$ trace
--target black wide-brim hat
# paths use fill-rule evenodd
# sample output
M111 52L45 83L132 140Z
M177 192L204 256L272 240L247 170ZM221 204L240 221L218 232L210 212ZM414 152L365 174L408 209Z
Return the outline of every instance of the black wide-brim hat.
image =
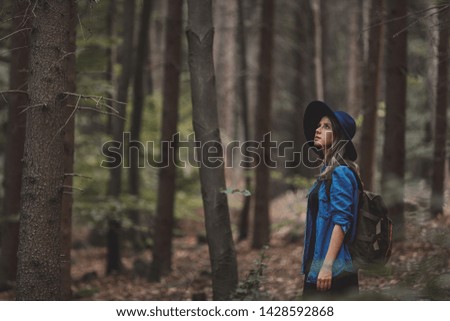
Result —
M321 101L311 101L308 105L305 111L303 121L304 133L309 146L314 147L314 138L317 127L322 117L326 116L335 120L339 125L339 129L342 134L344 139L348 141L345 147L344 157L354 162L357 158L357 153L354 145L352 141L356 131L356 125L355 121L348 113L341 111L335 111L325 103ZM315 148L313 149L318 153L321 153Z

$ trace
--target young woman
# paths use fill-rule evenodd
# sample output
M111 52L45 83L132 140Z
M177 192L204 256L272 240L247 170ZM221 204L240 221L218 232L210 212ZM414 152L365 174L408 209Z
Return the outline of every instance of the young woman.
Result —
M313 101L307 106L304 116L304 132L308 143L324 162L317 180L308 194L307 213L302 271L305 276L303 295L304 300L339 300L354 299L358 292L358 274L352 263L352 259L346 241L354 238L358 205L359 190L356 176L358 171L355 162L357 155L354 145L351 141L356 131L355 120L345 112L333 111L326 103L319 101Z

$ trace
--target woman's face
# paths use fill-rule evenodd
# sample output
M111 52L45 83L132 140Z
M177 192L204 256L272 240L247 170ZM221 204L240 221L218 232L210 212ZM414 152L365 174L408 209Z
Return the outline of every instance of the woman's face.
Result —
M317 125L317 127L315 133L314 142L314 146L320 149L327 149L332 145L333 141L334 138L332 125L330 119L326 116L324 116Z

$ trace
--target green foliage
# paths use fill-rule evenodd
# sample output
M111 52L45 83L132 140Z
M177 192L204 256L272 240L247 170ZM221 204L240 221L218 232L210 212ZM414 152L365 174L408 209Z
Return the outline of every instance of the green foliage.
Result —
M250 196L251 196L251 192L249 190L245 189L242 190L230 188L226 188L226 189L223 188L219 191L222 193L229 195L235 194L239 194L247 197Z
M107 188L110 178L110 170L99 165L106 158L102 153L102 145L112 139L106 132L107 116L94 111L83 110L77 113L76 126L75 173L82 175L74 177L74 187L79 188L83 191L75 191L74 214L76 223L86 225L101 230L105 229L107 219L112 218L119 219L123 226L131 226L131 222L127 214L132 210L138 210L144 217L144 222L149 223L155 213L157 197L158 169L148 164L150 159L160 160L160 134L162 107L162 97L160 91L156 91L145 98L142 119L141 141L145 147L145 152L140 155L145 167L139 169L140 185L140 194L138 198L127 195L128 187L128 168L122 168L122 187L123 195L117 200L107 196ZM102 95L113 92L114 88L103 80L103 73L106 66L105 46L109 44L101 34L95 34L88 39L79 39L82 46L78 55L78 66L77 91L83 94ZM175 210L175 218L183 218L198 219L198 213L202 206L198 169L188 166L177 168L177 186ZM179 102L179 129L181 140L192 139L192 112L189 82L183 80L181 88L181 96ZM125 106L127 113L125 127L125 132L129 131L132 113L132 101ZM95 107L95 101L85 103L90 107ZM188 155L183 153L179 159L187 159ZM127 157L124 157L124 167L128 165ZM187 77L183 74L182 79Z
M87 288L83 288L73 293L73 297L76 299L84 299L93 297L96 294L100 292L100 289L95 287L85 287Z
M433 278L428 282L425 289L425 293L430 299L435 300L450 300L450 273L446 273Z
M302 176L298 175L292 175L284 180L286 183L297 188L302 189L308 188L311 187L316 179L314 178L306 178Z
M249 273L244 281L240 283L235 291L231 296L232 300L250 301L263 300L269 300L268 294L260 290L264 271L267 267L265 260L269 257L265 254L269 247L268 246L264 246L261 252L260 257L255 263L255 269L251 269Z

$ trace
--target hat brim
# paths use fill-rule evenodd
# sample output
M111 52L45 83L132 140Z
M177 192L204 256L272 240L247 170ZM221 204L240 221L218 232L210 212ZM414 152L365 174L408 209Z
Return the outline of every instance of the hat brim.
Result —
M314 101L309 103L305 110L303 122L304 132L305 137L309 146L314 147L314 142L315 132L320 121L324 116L330 117L334 119L339 126L341 131L345 138L348 142L345 146L345 152L344 157L350 159L348 160L355 161L357 158L357 153L354 145L351 139L352 139L347 132L342 126L336 117L332 108L325 103L321 101ZM324 157L323 156L322 152L316 148L312 148L320 157Z

